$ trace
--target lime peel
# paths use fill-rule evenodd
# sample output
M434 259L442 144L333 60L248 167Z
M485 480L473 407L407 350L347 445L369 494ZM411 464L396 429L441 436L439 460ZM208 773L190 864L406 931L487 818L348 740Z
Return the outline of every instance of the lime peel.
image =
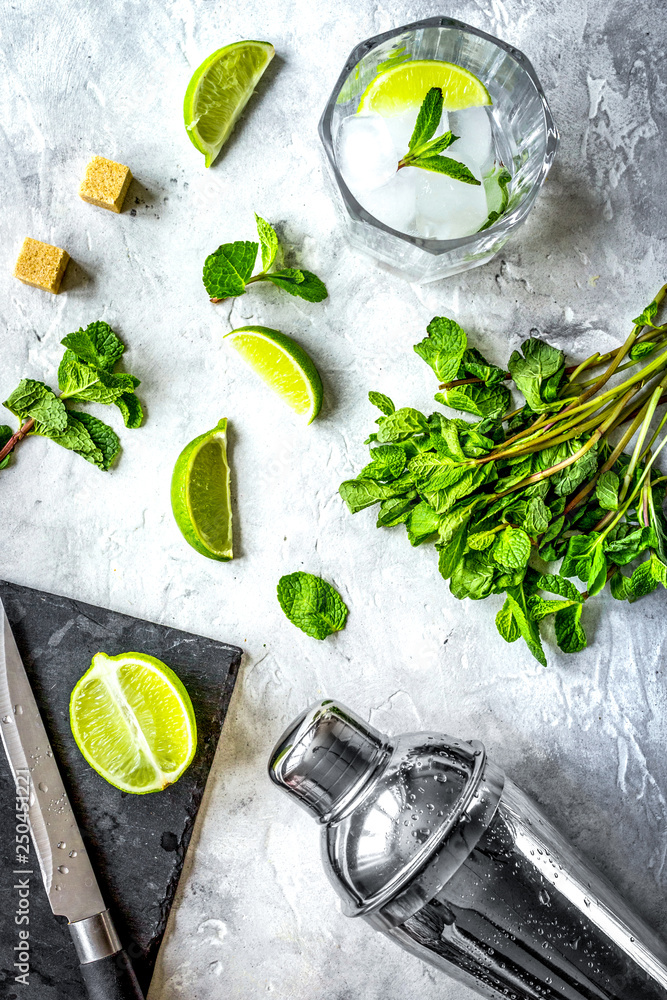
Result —
M108 782L126 793L143 794L162 790L179 779L193 759L197 744L197 729L193 706L187 691L174 671L155 657L137 652L129 652L113 656L98 651L94 656L90 667L75 685L70 698L70 723L77 746L90 766Z

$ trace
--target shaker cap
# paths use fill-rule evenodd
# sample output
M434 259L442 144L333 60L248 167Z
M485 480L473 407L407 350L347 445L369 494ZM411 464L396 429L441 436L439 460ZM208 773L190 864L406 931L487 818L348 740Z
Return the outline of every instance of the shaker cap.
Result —
M505 779L501 771L487 761L483 745L433 733L413 733L393 738L385 736L341 705L329 700L318 703L300 715L280 738L269 763L269 777L325 825L323 849L325 869L349 916L372 914L391 926L402 922L436 894L472 852L495 813Z
M274 749L269 765L269 774L273 782L293 794L299 803L323 823L329 822L344 810L346 803L357 796L360 786L366 783L386 756L383 735L342 707L326 699L305 711L288 727Z

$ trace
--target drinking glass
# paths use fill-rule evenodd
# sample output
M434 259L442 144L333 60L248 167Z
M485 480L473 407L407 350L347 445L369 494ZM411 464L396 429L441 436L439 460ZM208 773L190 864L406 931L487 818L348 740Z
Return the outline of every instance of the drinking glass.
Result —
M388 31L360 43L352 51L336 83L320 121L319 131L334 188L334 195L351 244L414 281L429 282L476 267L492 259L513 232L526 220L553 161L558 143L558 132L538 77L526 56L514 47L478 29L448 17L434 17ZM494 146L512 177L508 209L488 229L456 239L440 240L405 234L378 221L358 202L349 189L337 164L336 137L342 121L357 112L362 93L379 72L411 59L447 61L467 68L485 84L493 102L489 108Z

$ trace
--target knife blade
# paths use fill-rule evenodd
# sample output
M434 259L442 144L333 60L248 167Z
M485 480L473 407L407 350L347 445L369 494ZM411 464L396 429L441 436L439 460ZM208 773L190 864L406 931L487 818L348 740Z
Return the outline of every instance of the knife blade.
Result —
M91 1000L144 1000L128 957L122 947L101 893L72 809L3 605L0 600L0 734L16 785L17 797L24 805L45 889L54 914L66 917L81 966L81 972Z

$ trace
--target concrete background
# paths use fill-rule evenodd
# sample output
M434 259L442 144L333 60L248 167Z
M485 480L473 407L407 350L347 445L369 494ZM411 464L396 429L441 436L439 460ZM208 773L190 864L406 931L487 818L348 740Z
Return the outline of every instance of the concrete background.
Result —
M50 6L25 0L0 10L0 159L2 183L0 294L1 399L26 375L54 383L61 337L83 324L104 317L126 341L125 367L139 377L148 419L142 430L121 430L119 415L92 408L120 429L124 452L108 475L43 439L28 440L0 481L0 566L4 578L239 644L246 655L154 979L150 1000L261 996L337 1000L465 1000L472 995L402 952L363 925L343 917L319 866L316 825L269 786L264 770L270 747L292 716L322 694L338 698L390 732L429 727L478 738L657 929L667 932L664 592L629 608L601 595L585 610L591 647L576 658L561 655L549 641L549 668L540 668L521 644L506 646L494 630L498 600L458 604L439 577L433 548L410 549L401 528L376 532L372 511L349 516L336 493L339 482L359 470L374 415L365 398L369 387L428 410L435 387L432 375L411 349L434 314L453 315L498 364L534 329L577 359L619 343L667 274L665 235L665 22L649 1L462 0L444 9L420 2L361 0L217 3L206 0L112 0L102 5L73 0ZM457 17L514 43L535 63L563 136L558 158L533 215L498 259L485 267L431 286L414 287L347 249L322 174L316 122L347 54L361 38L440 12ZM205 560L183 542L170 514L168 481L180 448L223 416L230 417L237 558L226 565ZM238 38L264 38L275 43L277 55L222 157L209 172L183 131L181 106L190 73L213 49ZM203 258L222 241L252 237L254 210L274 222L295 259L325 278L331 297L315 306L262 286L219 308L209 304L200 279ZM253 321L292 333L312 353L326 385L323 412L311 427L302 427L222 342L222 333ZM320 644L289 625L274 598L278 577L301 567L336 584L351 610L346 631ZM94 152L128 164L137 178L122 216L96 210L76 197L85 164ZM73 258L58 298L22 285L10 273L25 235L64 246Z

